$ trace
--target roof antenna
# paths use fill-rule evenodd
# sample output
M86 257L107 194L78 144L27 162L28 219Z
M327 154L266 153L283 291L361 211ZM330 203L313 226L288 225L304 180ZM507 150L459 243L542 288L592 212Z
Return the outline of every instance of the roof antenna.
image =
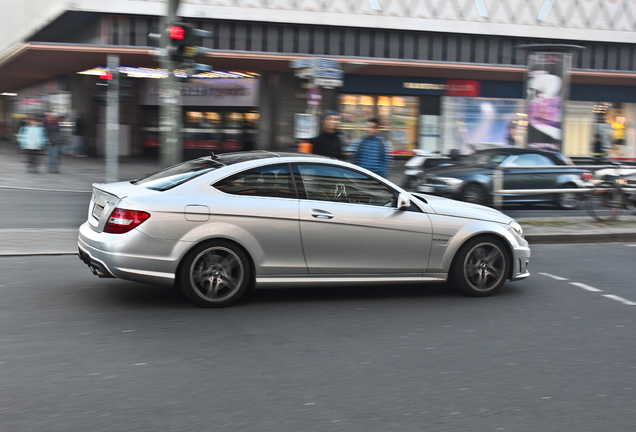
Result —
M213 151L210 151L210 155L211 159L215 160L219 158L218 157Z

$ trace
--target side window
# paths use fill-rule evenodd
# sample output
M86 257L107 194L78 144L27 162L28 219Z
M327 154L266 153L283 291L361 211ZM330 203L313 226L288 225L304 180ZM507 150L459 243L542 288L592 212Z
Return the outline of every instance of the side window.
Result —
M288 198L296 198L296 193L292 181L289 165L284 164L282 165L269 166L245 171L222 180L214 184L215 188L225 193L236 195L269 197Z
M377 206L396 206L395 192L383 183L375 179L355 171L340 167L321 165L302 164L298 166L308 199L312 200L353 203Z
M503 165L509 167L521 167L544 166L551 166L555 164L549 158L539 154L529 153L525 154L511 156L507 159Z

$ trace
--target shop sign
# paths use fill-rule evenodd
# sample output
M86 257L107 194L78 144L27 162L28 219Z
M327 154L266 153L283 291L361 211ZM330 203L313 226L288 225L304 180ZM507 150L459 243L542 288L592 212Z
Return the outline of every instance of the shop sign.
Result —
M446 80L446 96L476 97L480 97L480 82L472 80Z
M213 80L198 80L180 83L180 94L183 106L225 106L230 107L234 106L249 107L254 107L258 106L258 80L254 79L215 79ZM147 80L142 87L140 101L140 105L159 105L160 83L158 80Z
M318 116L310 114L297 113L294 115L295 125L295 132L294 136L298 139L310 139L318 135L318 126L319 122L318 120Z
M340 67L340 63L335 60L323 58L311 58L307 59L291 60L290 67L295 70L295 76L304 79L308 79L313 86L329 88L341 87L343 84L344 73Z
M447 96L476 97L480 97L480 82L472 80L446 80L445 83L421 82L403 82L403 88L410 89L423 90L437 92L441 93Z

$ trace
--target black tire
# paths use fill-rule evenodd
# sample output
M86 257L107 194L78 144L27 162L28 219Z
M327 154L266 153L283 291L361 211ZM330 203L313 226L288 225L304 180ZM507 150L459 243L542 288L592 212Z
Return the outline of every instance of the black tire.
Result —
M451 266L450 282L463 294L476 297L482 297L491 295L497 292L507 281L510 269L510 258L502 241L491 237L479 237L468 241L460 248Z
M621 211L622 203L620 192L613 184L607 184L597 187L586 195L585 202L586 208L591 217L599 221L608 221L616 219Z
M488 197L487 191L480 185L475 183L470 183L462 189L460 196L460 200L471 203L483 205L487 203Z
M582 197L582 193L571 192L573 193L564 193L558 194L557 203L560 209L569 210L576 209L580 204ZM572 185L566 185L565 188L576 188L576 186Z
M251 270L249 261L245 253L233 243L225 241L209 241L195 247L185 258L180 269L179 280L182 291L188 299L199 306L215 308L220 308L229 306L241 298L251 283Z

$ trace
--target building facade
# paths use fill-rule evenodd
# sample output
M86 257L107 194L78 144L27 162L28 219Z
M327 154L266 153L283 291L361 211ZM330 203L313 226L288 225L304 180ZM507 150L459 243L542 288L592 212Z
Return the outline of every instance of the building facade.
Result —
M182 82L184 158L212 149L218 151L245 149L288 149L299 143L298 115L334 108L343 114L343 133L347 142L363 133L366 118L380 117L385 137L391 140L397 152L407 154L417 148L446 154L455 148L466 154L480 147L498 145L525 146L528 125L526 79L529 53L518 46L540 44L578 46L572 51L571 68L562 123L562 151L569 156L590 156L595 133L601 134L606 153L618 159L636 159L636 4L629 0L554 0L379 0L380 11L367 0L182 0L177 13L183 21L212 32L216 36L204 42L212 51L202 62L210 64L215 72ZM157 31L168 6L164 0L101 2L93 0L1 0L0 53L0 117L4 125L13 124L23 115L44 110L60 111L71 120L82 114L88 119L87 138L90 154L103 155L104 107L98 103L105 84L100 78L108 55L118 55L129 93L121 103L120 152L125 155L158 155L158 109L157 84L161 75L148 34ZM308 74L298 73L291 63L316 58L334 61L342 75L314 89Z

